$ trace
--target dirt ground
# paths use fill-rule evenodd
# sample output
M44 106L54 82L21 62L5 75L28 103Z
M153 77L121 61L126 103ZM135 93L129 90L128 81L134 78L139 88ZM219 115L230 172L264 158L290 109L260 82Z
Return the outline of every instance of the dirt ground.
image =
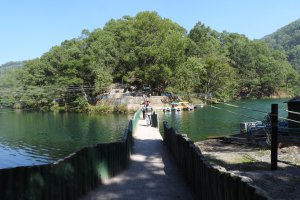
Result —
M300 145L291 145L283 144L281 148L278 149L278 170L272 171L270 169L270 150L268 146L255 146L250 144L246 144L231 142L221 138L217 139L211 139L196 143L199 147L203 155L214 165L220 166L229 172L241 176L251 184L259 188L271 199L300 199Z

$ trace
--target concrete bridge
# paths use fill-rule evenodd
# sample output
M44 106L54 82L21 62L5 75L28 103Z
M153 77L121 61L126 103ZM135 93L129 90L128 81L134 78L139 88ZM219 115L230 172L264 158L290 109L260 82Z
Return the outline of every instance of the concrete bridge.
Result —
M142 199L147 200L153 199L157 200L164 199L164 200L171 199L183 199L185 200L194 199L193 193L186 183L180 171L177 167L175 162L166 147L163 145L161 136L158 129L147 125L145 120L139 119L134 136L134 143L133 152L131 158L131 162L127 170L117 176L110 179L100 186L82 198L82 200L118 199L135 200Z

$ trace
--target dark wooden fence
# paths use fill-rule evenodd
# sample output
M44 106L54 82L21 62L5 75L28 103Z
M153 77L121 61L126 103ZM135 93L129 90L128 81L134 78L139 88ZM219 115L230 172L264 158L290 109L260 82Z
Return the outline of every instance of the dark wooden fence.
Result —
M176 161L183 173L186 178L188 183L195 193L198 199L207 200L220 200L224 199L229 200L242 200L246 199L249 200L268 199L264 194L258 192L256 188L252 186L248 183L244 181L239 177L223 171L211 166L208 161L204 158L199 148L185 135L177 134L173 128L169 128L167 122L163 122L164 128L164 143L174 156Z
M132 134L134 130L141 111L137 112L132 120L130 120L127 128L121 141L112 143L100 144L95 145L84 148L55 163L51 164L26 167L21 167L5 169L0 169L0 200L42 200L69 200L76 199L94 188L98 185L102 183L102 181L119 173L127 167L129 163L132 145Z

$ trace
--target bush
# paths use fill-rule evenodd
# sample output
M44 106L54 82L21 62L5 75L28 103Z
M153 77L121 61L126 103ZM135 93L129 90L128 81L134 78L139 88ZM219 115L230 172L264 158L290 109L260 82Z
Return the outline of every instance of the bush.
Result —
M60 106L59 103L54 101L52 104L52 106L50 108L51 111L56 112L66 112L66 107L64 106Z
M81 97L76 98L75 102L74 100L74 108L69 108L72 109L76 112L83 112L87 110L89 105L88 100L84 97L81 96Z
M15 109L22 109L22 107L21 103L15 103L13 107Z
M52 106L51 104L50 110L54 112L58 112L60 107L58 103L55 101L53 101Z
M92 113L109 113L113 112L113 110L111 106L109 105L104 104L101 104L93 106L89 105L87 111L87 112Z
M129 112L126 104L115 104L113 110L114 113L128 113Z

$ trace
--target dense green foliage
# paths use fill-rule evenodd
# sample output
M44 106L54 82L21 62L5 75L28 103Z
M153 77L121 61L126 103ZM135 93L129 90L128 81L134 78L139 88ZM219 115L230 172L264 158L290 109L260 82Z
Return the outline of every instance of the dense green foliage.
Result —
M20 61L14 62L10 61L12 62L8 62L4 64L0 65L0 77L4 74L6 70L9 70L22 67L24 63L24 61Z
M95 96L106 91L109 85L114 82L123 82L140 87L144 84L151 85L153 92L157 94L167 91L188 96L193 93L210 93L216 98L222 100L228 100L241 97L261 97L286 93L290 94L297 92L299 75L287 61L283 53L268 48L265 43L250 40L244 36L237 33L217 32L199 22L195 26L188 34L184 28L168 19L164 19L154 12L142 12L133 17L126 16L117 20L111 20L101 29L96 29L91 32L84 30L79 38L64 41L61 45L54 47L37 59L27 61L21 69L7 71L5 76L0 80L0 103L19 108L30 108L59 109L63 106L66 110L92 110L88 106ZM119 111L121 107L116 107L114 111Z
M15 61L17 62L10 61L12 62L8 62L4 64L0 65L0 69L2 69L7 68L5 69L10 68L18 68L23 66L24 62L25 61Z
M300 19L297 20L281 28L277 31L261 39L264 41L271 47L277 50L283 50L286 54L289 61L293 66L294 68L300 72Z

